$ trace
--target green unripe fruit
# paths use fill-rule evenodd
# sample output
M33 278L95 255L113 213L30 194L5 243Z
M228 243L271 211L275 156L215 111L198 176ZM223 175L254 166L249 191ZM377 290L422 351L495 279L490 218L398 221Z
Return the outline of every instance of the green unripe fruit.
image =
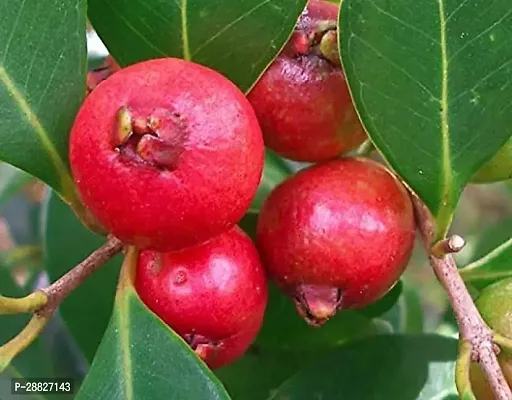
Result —
M497 333L508 338L512 339L512 278L508 278L487 287L482 291L476 302L476 304L485 322ZM477 400L493 400L494 398L490 387L480 367L477 363L472 363L470 372L471 382L473 391ZM498 357L498 360L509 386L512 388L512 354L502 350Z
M482 166L473 177L472 180L475 183L488 183L502 181L512 179L512 136L499 151L494 155L492 159Z

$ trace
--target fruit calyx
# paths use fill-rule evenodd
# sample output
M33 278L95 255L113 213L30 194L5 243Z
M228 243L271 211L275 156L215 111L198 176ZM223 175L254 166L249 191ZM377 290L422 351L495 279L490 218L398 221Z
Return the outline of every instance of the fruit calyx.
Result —
M336 314L336 313L342 306L342 289L318 285L300 285L296 290L294 301L299 314L310 326L319 327Z
M290 41L290 49L293 56L297 57L314 54L328 61L336 66L341 66L339 54L337 35L337 25L335 21L326 20L315 23L313 27L303 27L299 26L294 32Z
M193 333L183 335L183 338L188 344L198 357L204 360L209 360L215 357L220 348L220 343L209 339L201 335Z
M123 105L117 112L114 130L114 142L116 150L127 160L142 162L158 168L173 171L178 167L180 157L184 150L184 146L188 136L187 126L182 116L174 111L162 108L154 108L150 110L138 109Z

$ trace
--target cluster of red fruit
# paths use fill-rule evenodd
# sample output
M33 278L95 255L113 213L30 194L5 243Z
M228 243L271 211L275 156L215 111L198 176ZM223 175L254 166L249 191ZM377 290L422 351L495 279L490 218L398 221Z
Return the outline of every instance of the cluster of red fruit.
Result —
M71 133L70 158L73 175L85 205L105 229L125 243L140 248L135 281L137 292L146 305L183 337L211 368L220 367L241 356L255 338L261 326L267 300L267 272L294 300L300 313L311 325L320 325L340 309L364 307L380 298L396 283L408 262L414 242L413 210L408 194L398 180L379 163L360 158L336 158L361 144L366 137L352 105L336 52L336 22L338 6L315 0L305 10L289 43L246 97L235 85L215 71L188 61L168 58L146 61L118 71L91 91L77 116ZM249 207L260 182L264 159L264 144L286 158L321 163L305 169L278 186L266 200L257 222L257 250L250 238L236 226Z

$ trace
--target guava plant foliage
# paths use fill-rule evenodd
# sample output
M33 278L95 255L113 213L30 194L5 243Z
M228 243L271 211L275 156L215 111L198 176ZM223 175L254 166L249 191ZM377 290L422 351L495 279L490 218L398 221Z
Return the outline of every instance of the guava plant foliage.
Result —
M25 172L15 175L25 182L28 173L50 187L43 218L45 272L53 284L42 290L21 289L7 269L0 265L0 341L0 398L11 398L10 378L63 378L40 335L57 309L65 325L62 329L77 347L74 362L81 367L75 381L77 399L358 399L431 399L474 398L469 373L471 362L480 362L496 398L511 399L510 390L493 366L498 365L491 344L498 345L506 355L512 348L508 331L492 332L481 318L460 277L478 291L512 274L512 243L510 239L457 272L451 253L460 251L465 244L460 236L446 236L462 192L485 163L489 163L511 137L512 12L507 1L453 0L343 0L337 16L301 25L307 0L146 0L25 0L0 3L0 159ZM174 320L193 320L161 310L165 302L179 305L184 297L198 309L201 322L207 325L216 296L196 298L163 292L151 308L151 292L139 296L135 282L139 249L128 245L148 244L145 236L122 243L106 231L85 198L102 186L101 174L109 174L108 164L94 172L95 144L90 139L110 141L86 129L80 132L78 166L69 157L70 132L86 97L87 57L86 26L89 21L121 68L159 58L181 59L184 87L180 92L206 90L187 74L187 64L206 69L234 87L242 104L283 50L294 66L320 58L326 69L345 76L348 91L340 95L352 118L349 123L361 135L360 123L369 138L354 154L364 158L375 149L383 160L385 179L395 182L388 174L393 173L410 190L411 202L397 179L401 210L394 218L397 243L408 242L390 250L389 265L399 264L372 298L357 308L343 308L343 286L358 282L363 290L373 283L341 274L334 287L334 306L325 315L325 284L332 284L333 279L316 280L314 262L325 256L323 247L314 248L318 255L294 241L292 264L314 260L292 291L283 289L290 278L289 270L270 281L257 306L266 310L248 339L244 337L245 354L229 365L215 369L201 351L222 352L224 343L236 343L236 332L227 331L216 341L172 327ZM239 222L252 264L260 264L246 234L261 246L261 231L278 233L263 246L268 256L280 240L302 234L299 225L276 229L280 213L262 223L258 213L280 182L298 177L287 161L273 153L267 139L263 165L231 165L242 160L228 155L209 165L209 172L229 168L218 182L217 200L233 195L222 185L238 172L235 190L246 184L246 175L262 172L259 186L243 216L236 214L227 229ZM417 290L405 280L397 281L411 252L414 225L421 234L430 262L449 295L460 330L460 340L423 331L423 317ZM168 166L169 154L156 144L161 123L181 124L181 113L162 114L141 104L140 109L121 109L113 135L130 146L124 154L151 157L152 167ZM365 208L355 213L363 223L354 224L348 211L340 225L348 236L357 225L362 259L381 260L381 249L363 241L362 231L385 231L389 207L378 219ZM187 204L175 208L174 227L183 222L191 204L215 204L215 195L200 178L175 184L187 194ZM167 274L177 289L190 275L173 275L177 249L158 248L166 257L155 256L147 270L154 275L163 259L170 263ZM348 179L323 183L321 199L333 201L353 192ZM275 208L307 211L312 198L299 188ZM217 285L225 288L221 254L203 265ZM130 214L147 208L141 195L141 204L115 215L117 222L137 231L129 222ZM223 209L203 208L193 223L221 218ZM332 210L321 200L310 207L321 215L314 223L324 224ZM90 116L107 85L99 85L87 99ZM313 106L301 100L310 109L333 111L316 89ZM246 159L262 163L263 140L252 148ZM352 211L382 201L378 195L350 205ZM320 187L322 177L308 172L307 189ZM142 88L154 77L151 67L141 68ZM96 178L76 181L85 162ZM308 327L317 312L322 318L321 327ZM129 80L118 79L112 90L133 84ZM312 226L313 244L325 227ZM353 179L359 190L371 182ZM357 273L365 276L366 263L359 263ZM512 313L512 305L502 304L503 313ZM293 83L286 93L294 104ZM296 287L316 289L299 295ZM159 217L174 212L171 203ZM127 193L100 202L122 200ZM109 112L108 96L101 105ZM201 264L202 251L193 252ZM146 96L159 97L157 88ZM337 99L331 89L326 99ZM122 134L128 125L131 138ZM33 398L54 398L44 393ZM272 274L285 263L272 266ZM109 219L108 206L101 217ZM477 338L487 346L476 347Z

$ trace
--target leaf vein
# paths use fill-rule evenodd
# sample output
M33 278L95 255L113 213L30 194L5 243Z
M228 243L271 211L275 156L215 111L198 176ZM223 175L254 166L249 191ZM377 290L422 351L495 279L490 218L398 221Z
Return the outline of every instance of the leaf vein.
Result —
M419 87L433 99L441 103L441 99L436 96L423 84L419 81L412 75L404 69L389 59L389 58L379 51L369 43L353 33L353 38L357 38L360 42L370 50L387 62L391 66L408 78Z
M104 0L105 5L107 5L113 12L115 14L123 21L123 23L139 37L144 41L146 45L161 55L165 57L169 55L168 54L153 44L151 40L149 40L142 34L123 16L108 0Z
M5 64L5 60L7 59L8 52L19 23L20 18L24 7L26 2L26 0L22 0L19 10L10 35L8 40L7 40L2 61L0 64L2 65Z
M374 1L370 1L370 4L381 13L387 16L397 22L403 26L416 32L420 34L435 44L440 44L439 41L429 35L420 29L408 23L388 12L377 5Z
M192 55L192 58L199 53L206 46L228 30L246 17L252 13L270 2L270 0L264 0L264 1L255 6L234 20L204 42L196 49Z
M460 48L452 54L449 60L450 61L454 59L465 49L470 45L479 39L484 35L494 28L499 25L512 14L512 7L510 10L494 23L479 34L470 40L468 41Z
M183 55L185 60L191 60L192 57L190 52L189 41L188 31L187 12L187 0L181 0L181 17L182 33L182 37Z

